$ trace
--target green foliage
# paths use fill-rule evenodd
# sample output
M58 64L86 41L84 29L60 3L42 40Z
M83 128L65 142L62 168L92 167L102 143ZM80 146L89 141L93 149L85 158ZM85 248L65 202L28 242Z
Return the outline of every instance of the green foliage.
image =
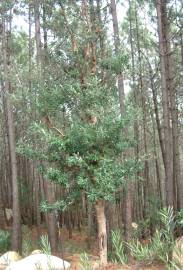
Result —
M115 263L126 264L128 260L127 255L125 253L125 243L122 239L121 234L119 230L116 230L111 232L112 247L113 251L112 254L112 259Z
M170 264L172 255L172 251L175 243L174 244L174 239L173 235L175 226L175 221L172 207L167 207L169 208L163 208L163 209L159 211L159 216L161 224L161 228L155 232L154 236L153 237L150 241L148 245L145 245L141 243L137 238L137 240L133 240L132 243L128 244L132 254L138 261L142 261L148 264L152 263L155 260L159 260L168 265Z
M4 252L8 250L9 250L10 246L10 234L9 232L4 230L0 230L0 252Z
M134 228L132 232L132 235L134 239L141 239L145 236L149 235L150 234L149 229L150 224L149 221L150 221L148 217L147 219L141 220L138 222L138 224L137 228Z
M31 252L31 251L33 248L33 244L32 240L31 231L30 231L28 226L26 225L22 225L22 239L23 237L22 246L22 253L23 257L24 257L28 256Z
M174 261L170 261L168 265L167 264L167 269L170 270L182 270L182 268L180 264Z
M80 259L80 264L81 270L92 270L92 268L89 257L87 253L83 252L82 254L81 252Z
M23 257L25 257L29 255L30 255L32 248L32 243L31 239L23 239L22 244L22 253Z
M160 219L162 225L161 232L163 237L167 244L171 247L174 240L174 232L176 221L175 223L175 218L174 214L173 207L169 207L167 208L163 208L163 209L159 211Z
M131 251L132 256L138 261L143 262L146 264L150 264L152 263L154 259L154 255L152 251L148 245L144 245L137 239L138 240L133 240L128 246Z
M118 74L123 71L127 66L128 68L129 62L129 56L126 54L119 54L118 56L114 56L109 58L106 58L101 61L101 66L106 69L116 73L117 74Z
M8 0L6 1L2 1L0 4L0 6L1 14L5 16L6 15L6 11L7 12L13 8L14 4L12 1Z
M68 209L69 206L73 204L75 200L78 195L77 196L77 191L75 191L75 192L69 195L68 193L67 196L64 200L60 200L55 202L51 204L50 204L46 201L42 201L40 207L40 208L42 212L46 212L52 210L60 210L64 211Z
M159 198L156 196L151 196L153 195L149 196L148 201L148 207L149 208L145 209L145 213L146 217L148 217L149 222L148 223L149 227L151 226L152 228L152 226L157 228L158 224L160 224L160 219L158 214L157 216L157 211L159 211L161 207L161 203Z
M44 254L51 255L51 247L49 242L48 237L47 235L42 235L40 238L40 247Z
M177 213L176 217L177 223L182 229L183 227L183 209L182 209Z
M157 230L155 233L155 234L151 241L150 248L152 251L154 255L154 259L159 260L165 263L165 264L169 263L170 259L171 259L171 255L173 244L173 242L171 242L172 247L169 246L171 240L169 238L168 240L168 235L164 234L166 235L163 236L162 232ZM162 237L166 236L166 240Z
M121 152L133 146L133 133L129 133L127 138L124 130L133 118L129 110L121 120L119 109L116 105L116 97L113 92L113 89L102 84L99 78L95 77L90 77L86 80L84 89L77 81L69 84L66 82L60 89L59 97L57 98L58 92L53 93L45 91L39 101L41 109L48 109L45 105L48 101L50 107L50 113L54 118L56 109L59 113L65 106L67 115L67 124L64 130L60 127L63 131L63 137L52 129L48 129L45 125L38 123L34 123L29 129L29 135L26 140L26 145L20 142L18 148L18 152L32 158L42 160L43 162L40 168L41 172L47 180L61 185L66 188L66 197L63 201L54 203L53 208L58 207L63 209L67 207L66 202L71 203L76 198L80 196L80 191L85 192L89 200L93 202L102 199L110 201L114 199L114 193L120 186L125 184L125 178L131 178L141 167L141 160L137 161L133 159L126 159L121 163ZM43 211L52 207L45 202L43 202L41 207ZM92 122L92 117L95 117L95 123ZM36 137L36 144L32 144ZM51 111L51 106L54 112Z

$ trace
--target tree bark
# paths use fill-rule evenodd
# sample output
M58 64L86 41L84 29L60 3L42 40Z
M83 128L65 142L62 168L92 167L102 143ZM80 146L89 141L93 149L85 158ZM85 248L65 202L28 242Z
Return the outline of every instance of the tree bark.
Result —
M51 251L52 249L53 254L57 254L58 250L58 233L57 226L56 215L54 211L53 210L47 213L47 224L49 241L51 246ZM47 202L50 204L54 203L55 201L54 187L53 183L50 182L46 180L44 180L45 186L45 193Z
M142 64L141 50L140 45L139 27L138 20L137 9L135 6L135 26L137 43L138 61L138 73L139 85L140 91L142 112L143 126L143 140L144 144L143 149L144 147L144 153L147 158L148 155L148 151L147 144L148 146L147 137L147 111L146 98L147 94L145 91L143 79ZM148 206L148 200L150 193L150 186L149 169L149 165L148 160L145 160L144 165L144 184L143 188L144 196L144 218L146 219L147 212Z
M108 265L107 264L107 232L106 225L105 208L105 201L103 200L98 200L95 205L97 221L98 225L98 236L99 250L100 262L102 266Z
M40 1L38 0L34 0L34 10L35 26L35 35L36 43L37 59L37 65L40 69L41 72L42 57L42 54L41 39L40 21Z
M116 7L116 2L115 0L111 0L111 10L113 26L114 40L114 44L116 57L119 54L120 50L120 43L119 34L118 21ZM124 103L125 98L124 87L123 75L122 72L120 72L117 77L118 89L119 100L120 108L121 115L123 116L125 112Z
M132 193L133 187L132 189L132 184L129 179L129 181L127 181L127 185L126 190L124 203L125 205L125 221L124 219L125 225L125 238L127 242L130 242L131 236L132 213ZM115 52L116 56L118 56L120 48L119 30L118 26L118 22L116 6L116 2L115 0L111 0L111 10L113 26ZM124 117L125 111L125 105L124 100L125 102L124 83L123 74L124 73L120 72L117 77L118 93L119 98L120 110L121 118ZM127 130L125 130L126 136L127 134ZM126 153L124 153L123 158L125 154Z
M6 224L4 209L2 194L2 187L1 189L2 185L2 182L0 182L0 229L4 229ZM0 174L0 179L3 180L2 174L1 176Z
M12 183L12 187L13 209L13 216L12 239L12 250L19 251L21 251L21 225L20 214L19 197L19 193L17 175L17 164L15 148L15 133L13 115L13 110L12 105L10 101L9 95L10 95L11 82L9 81L10 75L10 57L9 40L11 32L11 29L6 29L5 22L4 20L3 25L3 54L4 76L4 97L7 115L8 137L9 144L10 160L11 173Z
M170 100L171 106L172 123L173 147L173 176L174 184L176 187L176 195L174 190L174 193L177 198L175 207L180 210L182 207L183 209L183 185L181 172L180 159L180 155L179 144L180 146L179 140L178 121L178 114L176 100L176 95L174 87L171 92Z
M158 0L156 5L157 9L157 19L158 27L159 45L160 63L161 79L162 99L163 111L164 133L165 160L165 167L166 189L166 196L167 206L174 206L174 196L173 173L173 164L172 157L173 159L172 146L172 133L170 125L170 116L169 105L170 107L169 98L169 91L171 91L170 86L168 83L169 78L168 69L168 58L170 57L170 53L167 49L168 36L167 35L167 19L166 0Z

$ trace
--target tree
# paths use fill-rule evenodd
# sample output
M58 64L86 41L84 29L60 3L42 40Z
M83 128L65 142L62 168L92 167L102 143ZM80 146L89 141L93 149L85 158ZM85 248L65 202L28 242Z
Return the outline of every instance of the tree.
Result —
M132 183L130 183L130 179L128 179L129 184L128 182L126 189L125 200L124 199L125 207L125 220L124 218L125 226L125 237L127 242L130 242L131 236L132 213L132 189L133 191ZM120 45L119 32L118 21L117 17L116 4L115 0L111 0L111 11L113 24L114 40L114 44L116 57L120 56ZM121 118L123 118L125 113L125 100L124 85L123 74L121 70L117 75L118 91L119 98L120 110ZM125 159L126 154L124 152L122 159ZM126 136L129 136L127 135L128 133L126 128L126 130Z
M170 72L170 49L168 33L168 25L167 16L166 1L162 0L163 1L157 1L157 13L158 27L159 43L160 65L161 77L162 99L163 111L164 131L165 163L166 190L166 194L167 204L172 206L174 203L174 191L173 176L173 164L172 141L172 130L170 124L170 109L169 111L170 105L170 97L172 89L172 82Z
M4 76L3 81L4 79L3 85L4 99L7 116L8 138L10 157L11 174L12 180L12 185L13 207L13 216L12 239L12 249L16 251L21 251L21 232L20 215L19 196L19 192L17 174L17 164L15 148L15 135L13 115L13 108L10 100L11 88L11 83L10 79L11 69L10 48L11 28L11 21L7 21L6 16L10 16L11 19L11 8L10 11L6 9L6 3L3 1L2 5L4 12L2 15L2 30L3 36L2 40L3 62L3 70ZM7 23L9 25L9 29L6 28Z

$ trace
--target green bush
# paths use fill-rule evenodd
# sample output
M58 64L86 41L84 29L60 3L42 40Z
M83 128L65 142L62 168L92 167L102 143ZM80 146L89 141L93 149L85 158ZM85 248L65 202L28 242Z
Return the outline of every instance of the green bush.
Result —
M4 252L8 250L10 247L10 234L9 232L4 230L0 230L0 252Z

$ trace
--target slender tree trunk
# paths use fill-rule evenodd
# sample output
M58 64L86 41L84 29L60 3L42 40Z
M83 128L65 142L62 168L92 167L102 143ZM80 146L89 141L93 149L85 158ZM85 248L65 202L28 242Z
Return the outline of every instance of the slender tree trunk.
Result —
M39 175L37 171L37 162L35 161L33 161L33 178L35 179L33 179L35 187L35 192L34 196L35 202L34 201L36 209L35 210L36 221L37 229L38 239L40 235L41 216L40 209L40 186Z
M4 205L4 198L2 190L6 195L7 193L7 191L5 187L6 176L6 158L5 160L1 160L0 167L0 227L1 229L5 228L6 222ZM2 128L2 135L1 133L0 136L1 136L1 134L5 144L5 136L7 136L3 133L5 133L3 125L5 123L2 123L0 127ZM0 90L2 91L3 86L1 81L0 83ZM5 152L5 150L4 148L2 152ZM6 154L4 153L2 153L2 156Z
M29 86L29 90L31 94L32 86L32 48L33 50L32 45L32 26L31 21L32 9L32 5L31 0L29 0L29 12L28 16L29 26L29 54L28 52L29 59L28 57L29 61L29 80L28 82Z
M180 36L180 43L181 57L181 71L183 75L183 31L182 29Z
M131 52L132 72L131 71L132 80L133 96L134 102L134 106L139 107L139 96L138 88L135 87L136 83L135 82L135 54L133 36L132 17L132 10L131 1L129 0L129 33ZM141 183L138 181L135 183L137 192L136 193L136 201L137 205L138 219L142 219L143 217L143 210L142 195L141 188L142 190ZM134 140L137 142L135 147L134 150L134 154L137 161L139 160L139 136L140 138L139 131L139 124L137 119L135 119L134 124ZM136 177L137 180L139 179L140 175L138 171L135 177Z
M116 4L115 0L111 0L111 10L113 26L114 39L115 53L117 55L119 54L120 50L120 41L119 36L118 21L116 8ZM124 89L124 85L123 76L122 72L120 72L117 77L118 89L119 98L120 108L121 115L123 116L125 112L124 103L125 98Z
M138 20L137 9L135 6L135 28L137 44L138 60L138 69L139 85L140 91L142 112L143 126L143 140L144 144L143 149L144 147L144 153L146 157L148 156L148 152L147 145L148 145L147 138L147 113L146 96L145 89L143 81L142 61L142 58L140 44L139 29ZM150 188L149 169L149 165L148 160L145 160L144 165L144 184L143 188L144 196L144 218L146 218L146 214L147 214L146 210L148 209L148 200L150 192L149 193Z
M98 225L98 236L99 250L100 262L102 266L105 266L107 263L107 232L106 225L105 208L105 201L101 200L98 200L95 205L97 221Z
M48 232L49 240L53 254L57 254L58 250L58 233L57 226L56 215L54 211L52 209L52 211L47 213L47 220ZM54 187L53 183L49 182L50 181L45 180L45 191L47 202L50 204L54 203L55 201Z
M1 189L2 185L2 182L1 182L3 179L2 175L0 175L0 181L1 179L0 184L0 229L1 229L5 228L6 223L4 209L2 194L2 187Z
M182 208L183 208L183 189L182 174L180 166L180 148L179 150L180 143L178 125L178 111L176 101L176 94L174 90L172 98L172 108L173 106L172 115L173 124L172 122L173 129L174 153L174 162L177 167L175 168L177 173L177 180L176 178L177 184L177 206L178 210ZM181 67L180 71L182 72L183 75L183 34L181 30L181 35L180 39L181 43Z
M87 210L88 210L87 213L87 245L89 249L90 249L92 245L91 246L92 236L94 232L93 216L93 207L91 202L89 200Z
M183 208L183 185L181 172L180 159L180 152L179 147L180 143L179 142L178 119L178 115L176 101L176 96L175 89L172 89L170 100L171 104L172 112L171 110L172 116L172 125L173 145L173 170L174 184L176 185L177 189L177 202L176 207L179 209Z
M153 97L153 101L155 116L157 128L159 141L162 155L164 168L165 170L165 151L163 137L162 130L160 122L159 113L157 97L157 92L156 88L154 84L153 72L149 62L148 61L149 66L149 70L150 84L152 92Z
M36 43L37 59L37 65L40 70L41 73L42 56L41 38L40 21L40 0L34 0L34 9L35 25L35 35Z
M161 204L162 207L166 205L164 201L163 193L162 190L163 190L162 185L161 179L160 168L158 160L158 153L156 139L156 126L153 112L155 111L152 108L151 113L152 126L153 132L153 145L154 159L155 163L156 177L157 184L156 187L156 193L158 196L160 200Z
M11 25L7 32L7 30L5 26L5 22L3 22L3 54L4 76L4 97L7 115L8 137L9 144L10 160L12 183L12 187L13 209L13 217L12 240L12 250L19 251L21 250L21 229L20 214L19 197L19 193L17 175L17 164L15 148L15 133L13 115L13 110L11 102L10 104L9 93L10 95L11 82L9 81L10 75L10 57L9 53L10 51L9 46L9 42L11 31Z
M125 200L124 202L126 211L125 212L125 221L124 219L125 225L125 238L127 242L130 242L131 236L132 213L132 183L129 181L127 181L127 184L125 196ZM114 40L115 52L116 56L118 56L120 48L119 30L118 25L118 21L116 7L116 2L115 0L111 0L111 10L113 25ZM124 117L125 112L125 108L124 101L125 101L124 84L123 74L124 73L120 72L117 77L118 89L119 100L121 117ZM126 132L127 135L127 129L125 132Z
M172 156L173 158L172 149L172 140L170 122L170 116L169 105L170 107L169 98L169 86L167 82L169 78L168 74L168 70L167 63L168 63L167 58L170 57L169 53L167 50L167 44L168 40L167 31L167 19L166 0L157 0L157 14L158 24L159 46L160 62L161 78L162 100L163 110L164 132L165 159L165 167L166 189L166 197L167 205L174 206L174 196L173 173L173 165Z
M38 0L34 0L34 7L35 27L35 37L36 41L37 57L37 64L39 72L40 85L44 85L45 68L43 70L43 65L44 67L46 66L46 62L47 38L47 32L45 28L46 19L45 8L43 5L43 13L44 29L43 27L44 35L44 55L45 57L43 59L43 50L41 45L41 41L40 12L40 1ZM47 223L49 240L51 245L52 253L56 254L58 250L58 232L57 228L56 215L54 211L49 212L51 213L47 213L47 219L46 217ZM45 192L46 198L49 203L53 203L55 200L54 187L53 183L49 182L45 180L44 184L45 188Z

